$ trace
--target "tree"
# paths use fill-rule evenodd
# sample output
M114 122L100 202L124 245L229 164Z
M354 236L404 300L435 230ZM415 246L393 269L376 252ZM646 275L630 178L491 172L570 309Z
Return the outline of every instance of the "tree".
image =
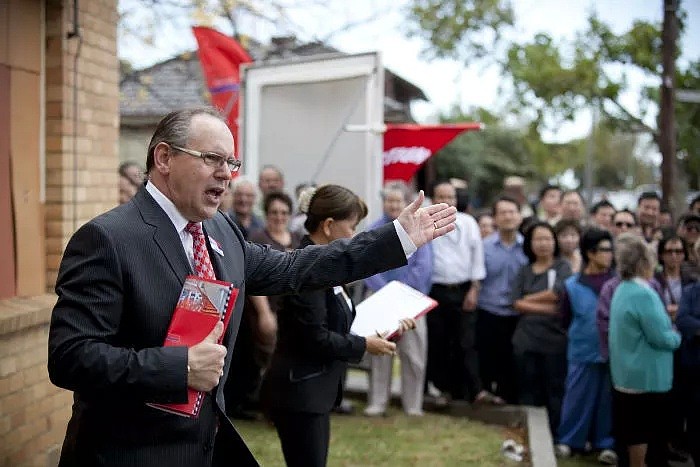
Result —
M678 132L678 141L680 165L680 173L685 174L690 189L700 190L700 104L693 103L676 102L676 116ZM691 63L686 69L677 73L676 89L700 90L700 60Z
M500 61L505 75L511 78L514 88L512 112L526 114L540 130L557 128L562 122L576 118L582 112L598 108L604 121L612 128L634 134L647 133L658 143L658 129L652 117L657 108L660 95L633 89L630 78L633 73L659 88L661 70L662 24L638 20L623 34L615 34L609 26L594 13L589 16L585 30L579 32L573 41L558 43L547 34L538 34L530 41L518 44L512 43ZM449 34L432 34L426 32L428 56L456 58L470 64L469 59L482 50L478 47L472 50L472 36L484 28L484 23L469 21L470 16L493 18L508 18L509 6L506 2L473 0L464 3L471 11L454 11L464 16L447 22ZM407 34L415 34L412 29L444 24L445 11L437 5L448 2L414 0L409 10ZM697 150L697 135L693 136L692 117L683 123L679 122L678 149L683 155ZM628 92L635 92L639 97L638 109L627 108L622 97ZM692 79L689 67L677 73ZM685 15L682 11L678 13L681 33Z
M475 59L482 59L490 55L495 47L503 43L503 32L514 25L514 13L508 0L415 0L410 2L407 11L409 20L407 34L422 37L433 46L424 51L429 58L459 58L467 63Z
M328 20L323 23L323 33L309 30L308 25L302 25L296 19L303 10L307 18L312 12L315 17L345 18L329 2L318 0L119 0L119 33L121 41L140 46L155 46L160 32L169 29L179 30L187 29L193 24L218 28L229 33L245 46L249 37L240 25L256 23L256 30L268 28L275 34L290 35L310 41L328 42L335 35L380 19L387 13L388 9L376 9L366 16L337 23L333 22L334 27L328 27Z
M441 119L444 123L477 120L485 123L485 130L478 132L471 132L461 135L435 155L434 162L438 179L461 178L469 181L469 191L481 205L487 204L501 192L504 178L510 175L520 175L528 180L532 192L548 182L561 176L570 168L581 180L585 166L585 157L589 142L587 138L574 140L567 143L544 143L536 124L532 123L523 128L509 128L502 126L503 117L481 108L465 113L455 107ZM654 177L651 165L635 156L635 152L640 142L636 135L612 130L607 122L601 122L595 132L594 144L595 166L599 186L608 189L616 189L627 184L630 174L639 183L650 183Z

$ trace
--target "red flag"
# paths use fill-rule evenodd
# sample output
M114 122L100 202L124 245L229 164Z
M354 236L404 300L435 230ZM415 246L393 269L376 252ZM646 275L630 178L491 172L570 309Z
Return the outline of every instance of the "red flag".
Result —
M465 123L462 124L428 125L406 124L388 124L384 137L384 151L383 155L384 175L384 181L393 180L400 180L409 181L426 160L464 131L473 131L482 129L481 123Z
M240 75L239 68L240 64L253 62L251 58L242 46L235 40L213 29L205 27L193 27L193 32L197 41L199 49L198 54L203 74L207 83L207 87L211 97L211 104L222 111L226 115L228 125L232 132L236 143L236 153L239 153L238 136L238 127L237 123L240 82Z

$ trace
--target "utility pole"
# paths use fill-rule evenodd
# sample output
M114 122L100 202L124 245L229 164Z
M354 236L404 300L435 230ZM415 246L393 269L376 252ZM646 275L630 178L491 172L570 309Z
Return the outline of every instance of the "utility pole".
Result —
M664 201L673 215L676 211L676 198L674 188L677 170L676 153L676 139L674 89L676 44L678 33L678 24L677 13L679 0L663 0L664 10L662 36L662 79L660 93L660 102L658 144L662 155L661 180L661 187Z
M592 206L593 202L594 174L594 162L596 151L596 132L599 122L599 100L596 98L593 103L591 114L592 114L592 120L590 132L587 143L586 152L586 158L584 174L584 195L587 206Z

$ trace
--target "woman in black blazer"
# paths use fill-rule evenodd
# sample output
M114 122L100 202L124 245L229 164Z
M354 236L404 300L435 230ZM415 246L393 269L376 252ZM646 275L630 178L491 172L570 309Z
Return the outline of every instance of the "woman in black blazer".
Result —
M330 434L330 411L341 401L343 382L348 362L359 362L366 351L375 355L394 354L395 344L379 337L362 337L348 333L355 314L354 306L345 289L340 286L287 297L278 318L278 335L277 346L263 383L262 396L266 409L277 430L288 467L326 466ZM352 237L357 225L367 214L366 204L351 191L338 185L327 185L305 193L300 202L300 209L308 215L305 225L310 234L302 239L300 248L326 244L332 241ZM415 327L415 323L409 321L401 324L403 329Z

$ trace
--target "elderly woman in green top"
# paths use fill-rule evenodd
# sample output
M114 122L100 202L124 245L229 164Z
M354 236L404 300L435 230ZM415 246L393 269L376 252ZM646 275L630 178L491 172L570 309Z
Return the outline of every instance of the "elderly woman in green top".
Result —
M631 467L643 467L647 445L651 442L664 442L665 432L668 425L666 419L669 409L668 393L672 387L673 373L673 352L681 343L680 335L673 329L671 321L659 296L647 283L652 276L655 265L654 254L639 236L624 233L616 239L616 258L622 282L614 293L610 308L609 352L614 395L614 414L616 437L619 444L628 447Z

